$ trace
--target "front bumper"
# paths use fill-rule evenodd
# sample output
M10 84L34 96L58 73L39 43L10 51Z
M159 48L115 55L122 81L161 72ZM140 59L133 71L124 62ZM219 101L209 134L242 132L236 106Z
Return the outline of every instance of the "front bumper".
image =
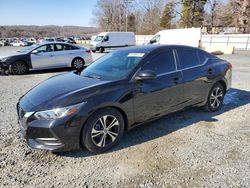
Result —
M10 71L10 67L6 62L0 61L0 72L9 73Z
M31 148L47 150L56 152L72 150L80 148L80 136L82 124L82 118L78 117L71 117L63 118L55 120L38 120L31 114L30 116L26 116L27 112L18 104L17 107L18 121L21 131L23 137Z

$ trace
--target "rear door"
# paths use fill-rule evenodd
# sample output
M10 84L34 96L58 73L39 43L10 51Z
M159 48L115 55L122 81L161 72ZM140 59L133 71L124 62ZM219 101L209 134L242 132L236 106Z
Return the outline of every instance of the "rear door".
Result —
M55 62L54 51L54 45L52 44L45 44L47 45L43 45L35 49L38 52L34 54L32 53L31 52L31 57L32 67L35 69L44 68L48 68L53 67Z
M156 54L148 61L141 67L141 70L151 70L156 72L157 76L156 80L152 80L136 82L134 86L134 106L135 122L139 123L144 121L149 120L175 110L182 108L183 99L182 95L183 93L182 78L181 71L177 71L175 58L174 53L172 49L164 49Z
M212 82L211 82L210 78L214 73L214 69L210 65L206 63L208 59L206 55L206 53L199 49L188 47L180 47L176 49L177 53L178 61L178 69L182 71L183 79L183 81L184 97L186 101L185 106L194 105L204 101L208 92L211 87Z
M54 54L55 58L55 62L56 66L61 67L66 67L70 65L72 60L72 56L74 56L72 51L70 45L57 43L58 44L54 44L55 46L55 52Z

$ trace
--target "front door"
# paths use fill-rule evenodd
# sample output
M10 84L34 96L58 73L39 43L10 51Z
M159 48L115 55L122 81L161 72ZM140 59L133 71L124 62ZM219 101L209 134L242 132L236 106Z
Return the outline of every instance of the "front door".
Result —
M48 45L43 45L39 47L36 49L36 53L31 53L31 58L32 66L34 69L45 68L50 68L54 67L55 58L54 55L54 45L52 44L46 44Z
M165 114L169 112L177 110L182 108L183 99L182 94L183 96L182 76L181 72L177 70L173 49L167 49L162 51L161 51L144 64L141 69L144 70L151 70L156 72L157 78L154 80L137 81L134 85L134 105L135 123L138 123L152 119Z

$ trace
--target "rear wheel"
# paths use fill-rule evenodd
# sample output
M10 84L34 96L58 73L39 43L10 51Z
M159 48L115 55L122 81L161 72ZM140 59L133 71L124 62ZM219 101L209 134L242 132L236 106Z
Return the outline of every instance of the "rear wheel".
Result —
M222 105L225 93L225 90L221 83L216 83L212 88L209 93L206 105L205 104L205 109L208 111L213 112L217 111Z
M82 70L84 68L85 62L83 59L78 57L79 58L74 58L72 62L72 67L77 70Z
M17 61L19 62L15 62L11 67L11 70L12 74L16 75L20 75L28 73L29 69L28 65L25 63L21 61Z
M122 114L118 111L112 108L107 108L102 110L98 111L91 116L85 125L83 129L81 141L84 146L90 151L96 153L100 153L105 151L111 148L118 143L121 139L124 133L124 120Z

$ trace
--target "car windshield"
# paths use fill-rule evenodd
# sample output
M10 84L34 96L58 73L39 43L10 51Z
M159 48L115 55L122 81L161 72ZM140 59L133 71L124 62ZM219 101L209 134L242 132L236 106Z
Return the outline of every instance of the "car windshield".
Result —
M23 53L27 53L31 51L35 48L39 46L41 44L34 44L30 46L18 51L18 52Z
M102 40L104 36L97 36L94 41L98 42L102 41Z
M101 79L109 79L116 80L124 78L131 72L140 61L146 53L137 52L125 51L115 51L103 56L90 65L85 69L81 72L81 76L94 78Z

